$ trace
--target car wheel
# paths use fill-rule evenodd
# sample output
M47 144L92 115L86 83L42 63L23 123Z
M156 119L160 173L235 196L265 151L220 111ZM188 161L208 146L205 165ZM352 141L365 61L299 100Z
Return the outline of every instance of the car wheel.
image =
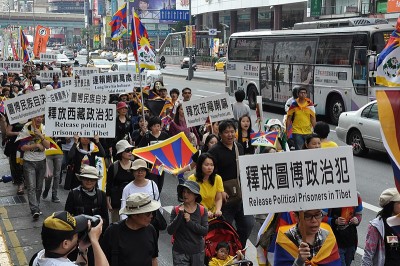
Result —
M181 67L182 70L184 68L182 64Z
M357 156L362 156L368 153L368 149L365 146L361 133L357 130L352 130L349 135L348 140L348 144L351 145L353 150L353 154Z
M249 105L249 107L253 110L257 109L256 108L256 103L257 91L255 86L254 85L250 85L248 89L247 96L248 101Z
M329 120L332 124L337 125L338 123L340 114L344 111L344 104L342 99L339 95L335 95L330 99L327 112Z
M219 71L218 70L216 66L214 67L215 71Z

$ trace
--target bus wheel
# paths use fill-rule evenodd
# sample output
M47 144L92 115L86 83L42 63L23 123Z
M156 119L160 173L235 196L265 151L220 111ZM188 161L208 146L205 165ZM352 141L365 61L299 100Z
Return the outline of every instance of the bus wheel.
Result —
M343 101L339 95L335 95L330 99L329 104L329 106L327 111L328 117L331 123L337 126L339 118L340 114L344 111L344 105Z
M257 109L256 108L256 103L257 91L255 86L254 85L250 85L248 89L247 96L248 101L249 105L249 107L253 110Z

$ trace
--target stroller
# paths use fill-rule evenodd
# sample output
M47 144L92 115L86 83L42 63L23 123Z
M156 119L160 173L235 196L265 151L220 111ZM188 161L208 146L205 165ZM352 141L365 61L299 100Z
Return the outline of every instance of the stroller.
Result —
M228 243L230 247L230 255L235 257L237 250L242 250L242 246L238 235L234 227L229 223L222 218L217 218L209 221L209 227L207 235L205 237L205 258L204 262L206 266L209 262L216 253L216 248L219 242L223 241ZM233 262L227 265L249 266L253 265L249 260L243 260L235 263Z

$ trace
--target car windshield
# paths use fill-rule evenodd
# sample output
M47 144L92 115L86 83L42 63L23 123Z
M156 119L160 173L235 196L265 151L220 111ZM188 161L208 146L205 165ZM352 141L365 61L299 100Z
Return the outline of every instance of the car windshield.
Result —
M64 54L57 54L57 59L68 59L66 55Z
M94 64L105 65L110 65L110 62L108 60L104 59L94 59L93 62Z
M132 72L136 71L135 66L136 65L130 65L132 64L126 65L122 65L124 64L120 65L119 64L119 69L117 70L122 71L127 71L131 72L134 71Z

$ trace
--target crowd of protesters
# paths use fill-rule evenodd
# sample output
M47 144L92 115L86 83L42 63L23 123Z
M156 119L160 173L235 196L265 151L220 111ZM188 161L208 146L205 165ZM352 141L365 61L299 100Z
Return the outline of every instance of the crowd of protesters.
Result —
M307 88L300 86L293 89L293 98L288 104L286 120L282 122L277 119L268 119L265 123L265 131L278 131L276 144L265 147L251 146L252 122L249 108L244 102L244 91L238 91L235 95L237 102L232 106L235 119L215 122L199 127L187 127L181 102L190 101L192 95L190 87L182 89L182 99L178 89L174 88L169 92L162 82L155 82L153 87L143 91L144 99L162 102L160 112L154 112L154 107L143 105L142 94L136 90L111 97L110 103L115 104L117 112L115 138L109 139L80 137L76 135L65 138L50 138L44 135L45 122L41 115L23 123L10 124L5 114L1 114L1 129L5 154L9 157L11 175L18 195L27 194L32 220L38 220L41 214L40 200L47 198L51 188L51 201L55 204L62 204L57 193L60 184L70 191L63 210L44 219L42 230L43 250L38 253L33 265L55 265L60 262L69 265L74 261L90 265L157 265L159 231L165 230L173 236L172 252L174 265L204 265L204 237L207 233L209 220L222 216L228 222L235 225L241 244L244 248L255 223L255 216L244 214L242 199L224 187L225 182L239 180L238 156L257 153L290 152L294 150L336 147L338 145L328 139L329 125L321 121L317 122L313 103L307 96ZM292 225L273 229L273 242L275 255L271 265L350 265L353 260L358 241L357 227L362 219L362 200L358 193L358 205L343 208L308 210L301 213L291 213ZM132 155L134 149L159 143L181 132L185 133L191 144L199 150L192 156L193 163L173 172L177 179L177 197L180 202L171 213L170 221L165 225L157 218L162 211L160 198L164 182L164 173L160 175L150 172L151 164ZM382 210L370 225L362 265L395 265L400 258L397 246L387 242L388 236L394 235L386 221L388 217L399 213L400 196L395 189L384 190L380 198ZM51 90L61 88L59 77L55 76L52 83L44 85L36 78L37 70L51 69L44 65L27 65L21 75L0 75L2 101L40 89ZM210 261L210 265L223 265L233 258L222 255L229 252L229 246L221 242L216 250L216 257ZM106 190L102 191L97 185L99 178L96 160L103 157L107 168ZM102 221L89 232L90 245L81 239L81 234L91 227L81 214L92 216L99 215ZM63 77L73 76L71 67L62 69ZM333 250L327 257L320 254L327 249ZM56 151L48 152L51 142L56 146ZM288 127L294 130L290 137L287 131ZM244 255L238 250L238 258Z

